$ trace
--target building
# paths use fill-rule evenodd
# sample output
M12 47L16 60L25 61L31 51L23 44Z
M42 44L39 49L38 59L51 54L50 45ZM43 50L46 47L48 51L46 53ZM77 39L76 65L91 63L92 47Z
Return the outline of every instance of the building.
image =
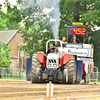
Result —
M23 40L21 36L23 35L19 33L25 32L22 30L3 30L5 31L0 31L0 40L2 40L2 42L6 43L8 45L12 45L12 48L10 54L11 54L10 57L11 55L11 60L12 62L10 67L15 68L20 67L21 66L20 61L21 60L19 56L19 52L17 46L18 45L21 43L23 43Z

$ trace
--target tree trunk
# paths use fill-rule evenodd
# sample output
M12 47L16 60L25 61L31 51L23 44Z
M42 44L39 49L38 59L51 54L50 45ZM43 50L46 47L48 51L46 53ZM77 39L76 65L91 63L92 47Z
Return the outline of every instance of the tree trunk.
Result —
M1 75L0 73L0 77L1 79Z
M85 12L83 13L87 13L86 3L85 5L84 3Z
M79 17L80 19L79 14L80 16L79 12L81 7L80 5L80 1L78 1L74 4L76 4L76 11L77 15L74 16L75 21L79 22Z

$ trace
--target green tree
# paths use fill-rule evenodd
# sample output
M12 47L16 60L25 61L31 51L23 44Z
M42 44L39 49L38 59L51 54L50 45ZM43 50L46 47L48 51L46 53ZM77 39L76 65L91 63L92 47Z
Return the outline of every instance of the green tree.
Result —
M31 26L29 31L28 32L24 32L24 35L23 33L22 37L24 41L25 44L26 42L26 45L18 46L19 50L22 51L20 50L25 50L30 57L31 57L33 53L37 53L39 51L44 51L45 53L46 48L46 44L47 40L51 39L52 37L53 39L53 35L51 35L52 33L52 31L51 31L49 26L45 24L47 23L44 23L44 24L39 21L36 23L32 26ZM46 27L47 30L45 30Z
M94 64L97 68L98 66L99 72L100 70L100 65L99 67L100 63L100 30L96 30L98 31L92 31L91 34L88 35L93 37L94 51Z
M51 38L53 38L53 34L51 30L51 26L48 22L49 19L46 17L48 16L42 13L41 12L41 10L39 6L31 6L27 5L29 6L27 8L25 5L21 7L21 11L24 27L25 25L24 30L27 31L23 34L22 38L23 36L24 43L26 43L26 47L25 45L20 47L18 47L21 51L23 47L24 48L26 52L27 52L29 56L32 56L32 54L37 52L38 51L44 51L45 53L46 44L47 40ZM18 0L18 3L19 5L23 5L23 2L28 0ZM38 14L37 12L39 12L42 14L37 15ZM33 0L34 4L35 5L35 0ZM36 12L36 15L35 14ZM40 41L42 42L39 42Z
M22 22L21 13L20 9L18 9L17 5L12 5L12 7L8 0L5 0L4 4L5 6L6 9L7 7L7 12L5 14L5 18L7 18L7 23L6 21L7 28L11 30L14 29L20 29L21 26L20 25L21 20Z
M21 12L18 8L17 5L12 5L12 7L8 0L5 0L4 4L6 9L7 9L6 13L4 13L2 9L2 5L0 3L0 30L5 30L6 28L10 30L19 29L21 28L21 24L20 23L22 20L21 16Z
M0 41L0 67L6 67L6 68L10 67L10 62L11 64L10 58L10 54L9 53L11 50L11 46L7 46L4 42L3 44L1 40Z
M0 3L0 30L5 30L7 26L6 23L6 19L3 19L4 15L4 12L2 10L2 5Z
M0 30L5 30L7 28L6 21L5 19L4 21L2 17L0 17Z

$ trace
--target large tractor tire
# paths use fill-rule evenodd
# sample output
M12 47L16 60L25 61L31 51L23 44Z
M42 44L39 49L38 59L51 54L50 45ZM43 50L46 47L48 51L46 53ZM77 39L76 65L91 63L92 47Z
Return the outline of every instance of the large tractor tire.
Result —
M76 56L72 55L71 54L70 59L65 65L64 68L67 69L68 69L68 83L74 84L76 80L76 70L75 57Z
M40 68L42 66L40 62L37 58L37 54L33 54L32 59L32 70L31 75L32 73L31 79L31 83L38 83L39 82L39 78Z

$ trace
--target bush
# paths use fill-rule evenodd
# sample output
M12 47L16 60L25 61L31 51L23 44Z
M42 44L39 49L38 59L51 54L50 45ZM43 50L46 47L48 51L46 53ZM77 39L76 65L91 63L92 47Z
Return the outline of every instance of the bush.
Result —
M4 43L2 43L1 39L0 42L0 67L6 67L6 68L10 67L10 62L11 64L10 57L9 51L10 52L11 51L11 47L13 46L8 46Z

